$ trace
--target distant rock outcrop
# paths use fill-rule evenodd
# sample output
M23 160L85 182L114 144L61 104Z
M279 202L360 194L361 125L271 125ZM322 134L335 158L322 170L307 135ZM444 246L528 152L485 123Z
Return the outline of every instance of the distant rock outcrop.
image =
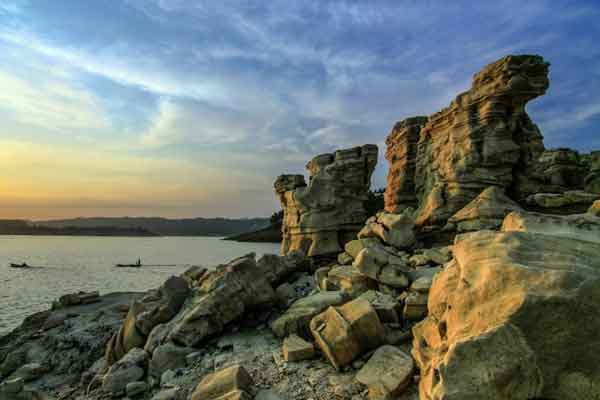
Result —
M339 150L332 154L323 154L315 157L306 166L310 175L310 180L307 186L302 175L283 175L278 177L274 186L284 211L284 217L282 230L283 236L281 251L284 255L294 250L300 250L310 256L335 255L342 250L345 243L354 238L363 225L367 217L364 205L370 185L371 177L377 162L378 150L376 145L366 145L349 149Z

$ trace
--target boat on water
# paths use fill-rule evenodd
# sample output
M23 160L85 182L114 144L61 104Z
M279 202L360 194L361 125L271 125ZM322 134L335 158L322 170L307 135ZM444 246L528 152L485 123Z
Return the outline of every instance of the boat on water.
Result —
M141 259L137 259L139 260L134 264L116 264L115 267L124 268L138 268L142 266Z
M9 267L14 268L31 268L31 266L26 263L19 264L13 263L11 263L10 262Z

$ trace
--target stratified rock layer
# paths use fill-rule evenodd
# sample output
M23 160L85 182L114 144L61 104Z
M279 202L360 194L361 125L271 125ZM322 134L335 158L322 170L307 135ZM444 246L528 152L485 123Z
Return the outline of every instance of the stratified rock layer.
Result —
M587 192L596 193L600 193L600 151L592 152L590 159L591 159L591 166L589 175L585 179L585 188Z
M306 166L310 174L310 180L307 187L301 175L283 175L278 177L275 183L275 191L280 200L284 215L282 231L283 237L281 251L284 255L294 250L300 250L310 256L318 256L336 254L340 252L347 241L353 239L362 226L367 217L364 205L370 185L371 177L377 162L378 150L376 145L366 145L359 147L337 151L332 154L322 154L312 159Z
M600 366L598 359L600 344L597 333L600 329L600 244L539 233L480 231L458 236L453 249L455 257L436 277L429 293L429 316L414 328L413 355L421 371L420 400L548 399L553 400L600 399Z
M423 121L421 117L408 119L399 123L388 139L388 150L385 156L391 163L386 196L386 210L393 212L414 204L415 196L419 206L416 222L418 226L443 226L446 220L490 186L497 186L516 193L517 197L535 192L539 183L530 178L535 163L544 151L541 133L526 113L525 106L529 101L545 93L548 87L548 65L541 56L523 55L505 57L487 66L474 76L472 88L458 96L447 108L430 116L419 132L418 142L415 146L415 132ZM414 198L410 191L414 184Z
M417 145L421 128L427 123L428 118L423 116L408 118L397 123L392 130L386 140L386 151L385 156L389 163L389 167L387 179L387 188L385 194L385 207L387 211L395 213L400 212L407 207L417 208L418 204L415 188L415 171L417 151Z

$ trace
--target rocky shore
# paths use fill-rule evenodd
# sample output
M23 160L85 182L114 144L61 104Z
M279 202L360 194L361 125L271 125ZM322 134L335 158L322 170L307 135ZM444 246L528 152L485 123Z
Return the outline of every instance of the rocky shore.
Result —
M311 177L307 185L302 175L281 175L273 185L284 210L282 254L257 257L250 253L210 269L195 267L145 293L81 293L60 297L51 310L29 316L20 327L0 340L0 399L66 399L317 400L333 399L408 400L563 400L600 399L600 193L599 186L600 152L581 154L569 149L545 150L540 131L525 112L525 104L548 89L548 64L539 56L506 56L475 74L472 89L458 96L449 107L429 117L413 117L397 123L388 137L386 157L390 163L385 209L367 220L364 203L377 157L377 147L369 145L317 156L306 165Z

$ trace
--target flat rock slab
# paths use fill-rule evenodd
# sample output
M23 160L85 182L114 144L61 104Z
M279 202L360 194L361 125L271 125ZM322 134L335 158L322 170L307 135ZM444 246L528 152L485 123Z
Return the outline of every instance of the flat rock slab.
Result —
M414 362L411 356L393 346L385 345L376 350L374 354L356 375L356 380L369 388L369 399L387 399L400 394L410 384L414 369Z

